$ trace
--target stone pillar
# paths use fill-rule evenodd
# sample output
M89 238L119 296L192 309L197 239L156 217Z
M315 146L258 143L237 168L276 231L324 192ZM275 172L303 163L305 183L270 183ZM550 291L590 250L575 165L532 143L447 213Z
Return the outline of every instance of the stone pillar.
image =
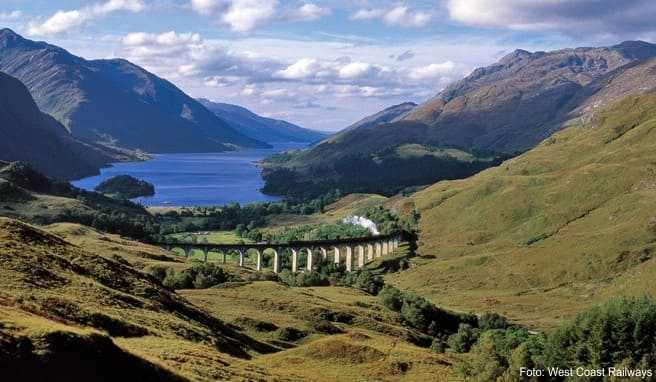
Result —
M298 258L299 250L295 248L293 248L291 249L292 255L292 272L294 273L298 272Z
M334 262L335 264L339 264L340 262L340 251L339 247L335 246L334 248L333 246L334 254Z
M322 260L325 261L327 259L328 253L327 249L324 247L320 247L321 254L322 256Z
M244 251L243 249L239 249L238 251L239 257L239 267L243 267L244 265Z
M276 248L272 249L274 255L273 262L273 272L278 274L281 270L281 266L280 249L274 249Z
M346 271L348 272L352 271L353 263L353 253L352 247L347 245L345 249L346 249Z
M259 249L255 249L257 256L256 265L256 269L257 271L261 271L262 269L262 253Z
M375 256L376 258L380 258L382 255L382 246L381 242L377 241L375 244Z
M308 248L307 261L307 269L308 271L312 271L313 269L313 249L309 248Z
M393 253L395 249L394 244L394 242L391 238L388 242L388 248L390 253Z
M365 260L365 249L363 245L359 245L355 248L357 248L357 268L360 269L364 268Z
M371 261L374 257L374 245L370 243L368 243L367 246L367 261Z
M388 255L389 253L388 241L387 240L383 240L382 245L382 252L383 256Z

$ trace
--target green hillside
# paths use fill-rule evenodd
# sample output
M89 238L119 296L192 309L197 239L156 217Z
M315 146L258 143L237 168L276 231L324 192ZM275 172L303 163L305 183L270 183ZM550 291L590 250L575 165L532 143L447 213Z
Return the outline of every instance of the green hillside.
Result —
M605 111L595 113L588 124L571 126L547 139L531 151L464 180L440 182L411 196L421 214L419 252L423 257L415 261L411 269L392 278L393 282L430 297L433 301L451 308L476 311L493 310L533 326L548 327L596 302L620 295L639 295L656 291L652 281L656 271L656 264L653 258L656 241L656 95L630 96Z

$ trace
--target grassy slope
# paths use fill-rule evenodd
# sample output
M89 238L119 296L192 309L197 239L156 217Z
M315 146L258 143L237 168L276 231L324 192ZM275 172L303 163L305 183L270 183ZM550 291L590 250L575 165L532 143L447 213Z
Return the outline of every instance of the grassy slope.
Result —
M2 218L0 222L0 335L3 350L11 349L8 344L22 338L35 346L34 352L26 351L36 360L27 363L27 368L42 364L55 369L57 365L49 361L48 349L53 350L53 359L66 356L59 339L73 336L86 344L90 352L109 349L120 355L112 366L125 368L125 376L138 369L121 360L126 357L140 364L145 362L155 368L151 380L161 380L166 375L176 374L181 378L208 380L219 378L232 378L236 379L261 377L261 373L253 373L230 365L271 348L237 331L173 293L169 292L149 277L133 268L86 251L53 235L16 221ZM78 371L70 370L74 375L71 380L83 378L88 370L81 367ZM91 246L94 253L104 252L102 247Z
M412 199L422 213L419 252L426 257L414 261L412 269L390 278L393 282L429 297L436 303L460 310L494 310L533 326L548 327L593 303L621 294L656 293L652 280L656 271L656 261L651 258L656 245L656 153L653 149L656 142L656 95L628 98L596 116L587 126L572 126L549 138L527 153L465 180L440 182L414 195Z
M183 291L182 295L198 305L204 306L211 312L239 325L239 319L245 317L273 324L280 328L293 327L309 332L309 336L298 342L298 346L287 350L255 358L251 365L293 380L334 381L368 380L385 381L407 380L412 381L427 381L444 380L454 377L449 366L455 361L454 357L435 354L404 341L412 332L401 326L397 315L379 305L376 298L354 289L337 287L299 288L289 288L273 282L259 282L232 288L214 288L203 290ZM346 332L342 334L326 335L313 332L307 322L323 311L336 312L352 316L352 322L335 324ZM246 333L264 342L274 341L285 347L285 342L276 341L275 332L259 332L255 329L249 329Z
M27 350L26 371L38 365L54 375L64 375L64 370L48 359L52 359L64 365L79 365L56 339L62 338L80 348L88 349L88 367L67 367L71 372L65 380L87 379L93 368L98 368L115 380L138 376L140 380L271 380L290 381L313 380L321 381L346 380L433 381L436 375L444 379L453 377L450 365L458 360L454 356L433 354L411 343L419 334L402 326L399 315L380 306L376 298L359 291L347 288L289 288L276 283L264 281L199 290L188 290L172 293L138 270L148 265L159 264L180 269L190 265L160 249L98 232L83 226L65 223L49 225L45 231L3 217L0 221L0 364L15 362L16 346L24 341L34 344L34 351ZM281 341L275 332L261 332L243 323L244 317L273 324L280 328L295 327L308 332L309 336L296 342ZM313 330L310 321L322 312L329 311L352 317L350 322L333 322L345 333L329 335ZM238 273L234 265L226 265L230 272ZM240 274L245 277L252 271L241 269ZM95 354L107 357L104 363Z

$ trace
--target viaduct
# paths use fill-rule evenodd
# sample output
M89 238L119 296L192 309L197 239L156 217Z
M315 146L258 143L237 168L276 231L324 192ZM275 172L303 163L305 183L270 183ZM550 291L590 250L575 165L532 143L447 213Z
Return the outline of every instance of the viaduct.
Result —
M201 250L204 255L204 261L208 262L208 252L223 253L223 260L225 264L227 254L234 253L239 255L239 266L243 267L248 251L256 252L256 271L263 271L263 252L268 249L273 255L273 272L277 273L281 272L283 263L282 258L286 253L291 255L291 271L295 273L301 270L314 270L319 255L324 262L328 259L329 251L333 253L335 264L344 263L347 271L363 268L366 263L378 258L391 254L399 245L402 238L400 232L395 234L356 238L330 240L294 241L282 243L228 244L194 243L164 243L156 244L170 251L176 248L182 249L186 257L191 256L193 250ZM303 269L299 265L299 258L302 252L306 254L306 261Z

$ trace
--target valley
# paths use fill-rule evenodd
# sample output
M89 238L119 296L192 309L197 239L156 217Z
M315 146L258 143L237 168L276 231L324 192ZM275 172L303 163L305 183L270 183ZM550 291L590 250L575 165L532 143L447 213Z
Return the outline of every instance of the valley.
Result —
M594 47L499 51L486 57L493 63L469 71L453 61L412 68L402 62L427 59L425 53L385 54L389 67L365 63L341 54L326 61L304 58L288 63L287 52L268 52L277 39L248 36L207 39L195 33L132 33L101 40L136 62L110 55L88 59L50 43L29 39L9 28L0 30L0 380L17 381L538 381L548 369L656 371L656 288L653 282L656 262L656 44L634 40ZM111 1L79 9L86 25L113 12L163 12L157 9ZM357 108L360 120L332 133L305 128L286 119L323 126ZM370 43L340 35L322 49L354 52ZM393 15L371 10L348 19L394 24ZM214 16L215 2L191 2L185 11ZM284 15L262 23L299 22L303 15L286 8ZM40 35L34 20L24 35ZM389 105L370 115L373 102ZM414 25L423 23L421 14L414 14ZM560 375L549 380L581 380ZM234 12L232 3L219 11ZM248 108L231 103L246 100Z

